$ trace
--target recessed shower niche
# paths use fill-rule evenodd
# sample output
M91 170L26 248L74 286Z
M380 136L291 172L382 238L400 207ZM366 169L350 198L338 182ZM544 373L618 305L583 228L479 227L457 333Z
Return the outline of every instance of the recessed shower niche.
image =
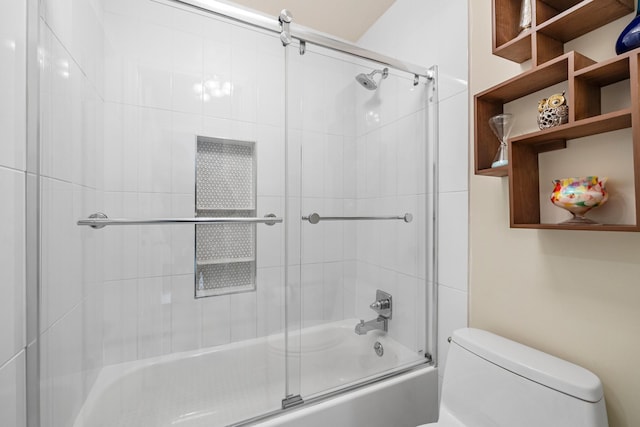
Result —
M256 159L254 142L197 136L196 157L196 188L195 217L256 217ZM195 294L196 298L250 291L256 290L256 223L195 224Z

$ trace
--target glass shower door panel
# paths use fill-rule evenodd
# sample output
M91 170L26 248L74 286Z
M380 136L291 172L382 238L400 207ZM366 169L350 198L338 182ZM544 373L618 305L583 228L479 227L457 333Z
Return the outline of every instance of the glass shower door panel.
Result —
M42 425L70 426L137 425L227 426L280 409L285 393L285 288L284 223L269 225L260 222L265 215L285 216L285 111L284 50L277 35L182 7L143 0L131 0L104 10L104 36L95 52L105 52L104 92L93 95L94 88L103 88L74 58L80 58L49 25L42 24L43 70L41 127L44 131L42 149L43 256L42 359ZM97 229L75 224L97 211L122 222ZM212 218L258 221L250 224L175 224L171 220ZM68 141L70 151L51 148L49 131L62 132L55 141ZM83 167L77 171L64 167L73 163ZM76 152L82 161L69 163ZM166 219L151 225L149 219Z
M304 398L347 386L425 361L426 346L427 254L427 188L426 81L413 86L413 76L392 70L384 72L378 64L308 45L305 55L289 52L297 73L290 76L291 86L288 102L296 105L295 115L289 115L288 131L297 138L300 149L300 264L299 268L301 309L300 354L301 391ZM382 308L375 310L369 307L379 298Z

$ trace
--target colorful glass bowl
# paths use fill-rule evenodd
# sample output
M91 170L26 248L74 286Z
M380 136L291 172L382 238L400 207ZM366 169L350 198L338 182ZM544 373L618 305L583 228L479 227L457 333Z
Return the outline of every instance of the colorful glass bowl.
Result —
M589 210L602 205L608 200L608 193L605 187L607 176L600 179L596 176L589 176L585 177L578 177L553 180L554 189L551 195L551 202L555 205L567 210L573 214L572 218L562 223L564 224L598 224L584 216Z

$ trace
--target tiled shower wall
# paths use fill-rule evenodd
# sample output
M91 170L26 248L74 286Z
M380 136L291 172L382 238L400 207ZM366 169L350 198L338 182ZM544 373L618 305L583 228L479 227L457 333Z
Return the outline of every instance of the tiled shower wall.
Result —
M0 103L0 206L0 425L22 427L26 425L25 356L25 215L26 151L26 66L27 36L26 21L27 1L14 1L3 5L0 21Z
M439 68L439 165L438 216L439 220L438 271L438 351L439 379L443 375L448 347L447 339L455 329L467 326L468 256L468 109L468 0L398 0L368 31L358 42L364 47L408 61L419 64L437 64Z
M196 135L256 141L258 180L258 215L284 213L285 52L277 36L156 3L139 1L131 2L112 1L105 5L105 212L111 217L188 217L194 214L194 164ZM105 364L218 345L273 333L283 328L283 226L257 227L257 292L193 300L193 226L138 226L104 229L105 248L104 357ZM417 154L417 135L401 134L410 126L422 127L419 117L424 99L416 96L409 77L390 76L383 101L371 109L371 92L364 93L353 77L360 72L368 72L375 64L357 63L352 58L312 46L303 57L295 46L289 47L289 120L290 214L317 212L328 216L355 215L362 199L383 197L393 212L413 211L416 220L398 233L411 240L418 223L418 175L403 176L414 183L407 189L392 192L359 196L358 181L362 186L367 175L358 176L358 149L369 132L396 132L408 144L396 161L403 162ZM356 244L358 229L355 223L321 223L315 226L305 222L292 228L289 251L294 267L289 271L292 283L302 279L302 326L307 326L356 316L358 257ZM412 284L400 288L408 302L416 293L417 265L398 276ZM362 294L360 305L367 307L375 297L376 284ZM411 335L411 345L415 347L416 321L412 319L412 327L397 331ZM382 123L366 124L366 113L380 113ZM393 173L412 173L396 163L394 150ZM414 313L414 307L402 311L400 318ZM389 225L387 235L395 234L396 225ZM385 146L376 143L369 146L382 150ZM376 313L361 312L366 319ZM416 242L405 247L412 252ZM386 157L378 156L381 166Z
M357 262L356 315L368 321L377 315L368 307L375 299L376 289L381 289L393 295L393 317L389 324L389 331L392 337L415 351L425 350L427 281L427 248L431 243L432 233L427 231L432 216L427 210L431 208L432 185L429 148L427 138L427 98L432 88L423 78L418 86L413 86L413 76L391 70L388 78L381 81L376 92L359 87L357 93L356 185L357 203L356 212L358 216L411 214L414 220L408 224L402 221L362 221L357 223ZM368 72L377 65L369 64L369 70L362 69L357 72Z
M110 1L105 4L105 213L112 217L146 218L161 217L194 217L194 211L196 135L256 142L257 170L257 215L284 215L284 52L277 36L154 2L136 1ZM257 291L194 300L194 227L189 225L113 227L101 230L105 240L104 360L107 364L218 345L265 335L281 330L283 326L283 224L273 226L257 225Z
M41 411L42 426L71 426L103 364L102 351L102 236L93 230L76 226L77 219L102 209L103 105L103 18L101 1L56 1L41 2L39 61L40 68L41 245L40 343Z

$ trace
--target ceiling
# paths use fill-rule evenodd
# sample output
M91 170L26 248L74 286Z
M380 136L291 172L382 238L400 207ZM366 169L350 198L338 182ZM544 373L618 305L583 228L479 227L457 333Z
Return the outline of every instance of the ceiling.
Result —
M234 0L230 1L277 17L282 9L288 9L293 16L294 22L314 29L355 43L396 0L267 0Z

